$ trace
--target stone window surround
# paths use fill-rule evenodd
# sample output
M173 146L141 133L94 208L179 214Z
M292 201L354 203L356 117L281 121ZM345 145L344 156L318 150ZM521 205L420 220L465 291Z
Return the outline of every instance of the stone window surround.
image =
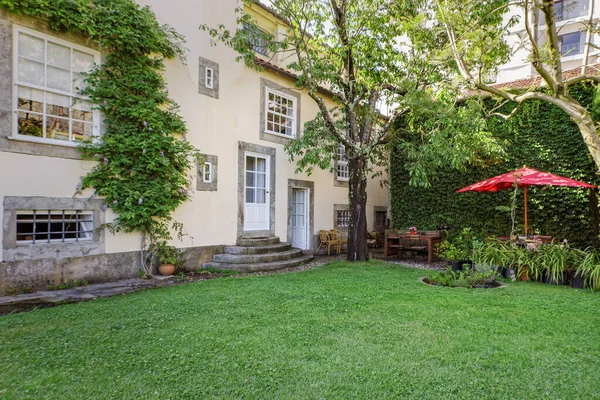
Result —
M218 191L218 156L214 155L203 154L201 155L205 160L205 161L211 164L211 182L204 182L203 169L204 171L204 163L197 163L196 184L196 191Z
M292 201L293 189L296 188L308 189L309 193L309 224L307 228L309 233L308 238L309 251L315 249L313 235L314 227L314 182L301 180L288 179L288 190L287 223L287 240L290 244L292 241Z
M276 186L276 150L275 148L239 141L238 144L238 206L237 229L237 237L275 236L275 208ZM269 182L269 230L251 231L244 231L245 185L245 152L250 152L269 156L270 173Z
M301 94L289 88L263 78L260 78L260 115L259 136L261 140L263 140L285 145L290 144L292 140L299 137L301 132L301 126L300 122L301 118ZM280 92L281 92L287 96L294 98L296 102L296 125L295 129L296 135L294 138L268 132L265 131L266 117L267 110L266 109L266 88Z
M344 231L348 231L348 227L338 227L337 222L337 212L340 211L349 211L349 205L347 204L334 204L333 207L333 222L332 226L336 229Z
M4 40L0 40L0 152L7 152L70 159L81 159L81 153L75 145L67 143L63 144L45 143L23 140L13 136L14 129L13 78L13 41L13 25L15 24L58 39L96 51L99 49L90 44L83 35L78 35L72 32L57 32L49 29L47 22L26 16L19 16L0 10L0 36ZM100 132L104 129L100 120Z
M103 201L98 199L92 200L68 197L69 198L30 196L5 196L3 203L3 260L7 262L12 261L41 259L46 258L61 258L103 254L105 241L104 229L97 229L105 223L105 213L102 209ZM75 210L92 211L94 222L94 231L91 241L56 243L17 244L16 237L16 213L23 210Z
M219 99L219 64L215 62L199 56L198 85L198 93L217 99ZM212 88L206 87L206 69L207 67L213 70L212 79Z

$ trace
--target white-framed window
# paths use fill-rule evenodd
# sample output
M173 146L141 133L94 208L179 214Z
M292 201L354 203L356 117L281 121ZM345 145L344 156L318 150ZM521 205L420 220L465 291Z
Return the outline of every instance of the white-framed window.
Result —
M203 182L206 183L211 183L212 181L212 163L208 162L206 162L204 163L203 172Z
M84 73L89 72L99 61L99 53L83 47L28 29L15 26L13 47L14 51L13 64L14 71L15 137L39 138L44 141L60 143L88 141L99 134L99 113L88 99L78 94L79 89L84 87Z
M343 144L338 146L337 161L337 180L342 181L349 181L349 175L348 162Z
M213 85L214 79L214 72L213 68L207 67L205 67L205 87L211 89L213 89L214 83Z
M93 214L91 211L71 210L26 210L26 211L16 211L16 239L18 244L40 244L91 241L93 237Z
M296 137L297 99L266 87L265 106L266 113L265 124L265 131L271 133L289 137Z

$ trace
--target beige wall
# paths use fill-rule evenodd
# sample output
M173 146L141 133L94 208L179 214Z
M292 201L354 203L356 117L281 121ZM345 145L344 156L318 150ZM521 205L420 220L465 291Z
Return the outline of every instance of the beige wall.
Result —
M218 156L218 191L196 191L191 201L186 203L176 211L174 218L184 223L188 235L181 244L177 239L173 243L180 247L234 244L237 236L238 184L238 140L276 148L276 215L275 232L284 241L287 237L287 193L288 179L313 181L315 186L314 209L315 232L320 229L331 229L333 220L333 204L347 204L347 188L334 186L334 175L328 171L317 170L310 176L295 173L295 164L289 162L282 145L259 139L260 97L260 77L292 88L292 82L271 72L258 73L235 61L236 53L222 45L211 47L208 34L199 30L199 25L205 23L215 26L222 23L232 30L235 26L234 8L237 4L235 0L211 1L182 1L140 0L140 4L150 6L160 22L169 24L187 38L187 61L184 65L180 60L167 60L166 78L171 96L181 107L181 114L188 126L188 139L204 153ZM0 199L6 196L32 196L71 197L80 178L93 167L93 163L79 160L0 152ZM219 63L219 100L198 93L198 56ZM135 234L113 236L107 232L105 247L107 253L125 252L139 249L141 239ZM376 181L369 183L369 196L367 214L369 228L373 225L373 206L386 206L386 194ZM318 110L314 102L303 92L301 100L301 123L311 120ZM105 222L113 221L114 215L108 210Z

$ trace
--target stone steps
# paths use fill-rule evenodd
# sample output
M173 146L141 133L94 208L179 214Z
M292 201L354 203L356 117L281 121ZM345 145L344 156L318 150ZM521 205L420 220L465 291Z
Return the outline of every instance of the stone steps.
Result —
M225 254L262 254L266 253L287 251L287 250L291 249L291 244L287 243L277 243L277 244L258 246L227 246L223 249Z
M227 246L224 250L224 254L217 254L213 256L213 261L201 264L205 268L212 268L226 270L232 270L243 272L270 271L298 266L312 259L312 256L305 256L300 249L292 248L290 243L281 243L279 237L242 237L237 240L236 246Z
M236 244L238 246L265 246L272 245L280 243L279 237L241 237L237 239Z
M313 256L303 256L287 260L274 262L253 264L239 263L227 263L209 262L201 264L205 268L213 267L211 268L226 270L233 270L241 272L271 271L299 266L313 259Z
M299 257L303 255L302 250L298 249L293 249L285 251L265 253L263 254L217 254L213 256L213 262L225 263L252 264L284 261L290 259Z

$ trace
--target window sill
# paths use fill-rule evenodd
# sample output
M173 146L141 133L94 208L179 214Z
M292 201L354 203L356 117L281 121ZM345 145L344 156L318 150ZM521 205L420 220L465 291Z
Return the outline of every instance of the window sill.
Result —
M20 135L16 136L8 136L7 138L12 141L33 143L71 148L77 148L80 143L63 141L51 139L47 139L35 137L31 137Z
M265 130L264 133L267 134L276 136L292 140L297 138L295 137L297 136L291 136L274 132L268 131Z
M260 134L260 139L262 140L271 142L279 144L286 145L290 144L292 141L296 139L296 137L291 137L289 136L276 133L273 133L265 131L261 131Z

